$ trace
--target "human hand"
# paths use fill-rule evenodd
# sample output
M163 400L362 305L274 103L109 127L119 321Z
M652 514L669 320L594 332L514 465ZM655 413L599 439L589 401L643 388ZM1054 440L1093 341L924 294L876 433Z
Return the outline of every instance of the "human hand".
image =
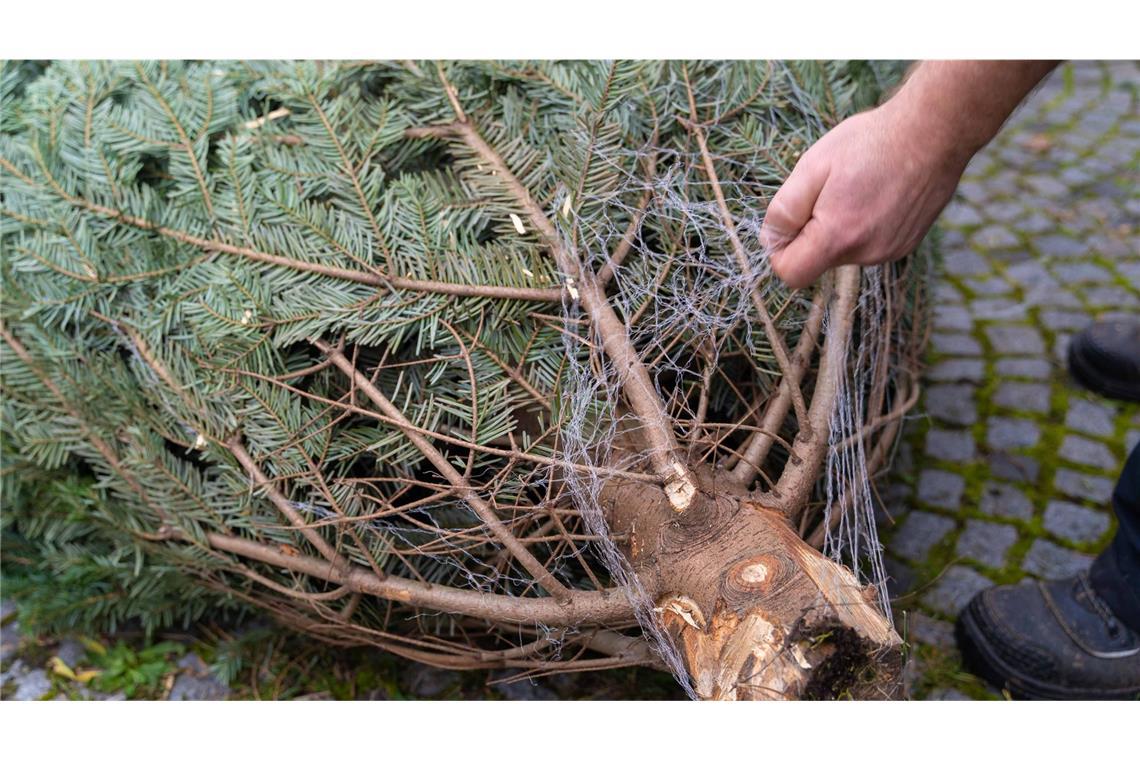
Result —
M871 265L898 259L915 249L951 197L972 152L957 144L937 125L926 123L923 115L892 100L876 109L853 116L832 129L804 154L767 209L760 240L773 252L771 263L773 270L789 287L800 288L812 284L827 270L843 264Z

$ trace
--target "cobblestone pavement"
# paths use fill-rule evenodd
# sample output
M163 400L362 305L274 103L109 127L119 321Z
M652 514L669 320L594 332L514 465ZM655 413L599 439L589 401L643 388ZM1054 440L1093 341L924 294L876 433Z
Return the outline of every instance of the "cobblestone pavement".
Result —
M1127 452L1140 441L1140 406L1108 401L1078 387L1066 374L1065 355L1070 336L1096 319L1140 316L1140 65L1136 62L1066 64L1051 75L998 136L970 165L955 198L942 216L944 269L935 290L935 313L921 418L910 425L886 494L886 543L899 624L912 644L912 694L937 699L1001 697L964 671L953 641L952 620L974 593L993 584L1067 576L1086 568L1116 527L1109 506L1110 493Z

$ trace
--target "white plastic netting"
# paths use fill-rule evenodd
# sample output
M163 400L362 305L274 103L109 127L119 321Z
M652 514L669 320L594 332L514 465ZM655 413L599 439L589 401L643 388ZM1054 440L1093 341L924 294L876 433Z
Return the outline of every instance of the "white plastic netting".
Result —
M811 307L810 294L789 293L772 273L760 235L766 205L779 184L748 177L761 156L716 157L719 185L733 214L727 222L710 189L701 154L648 148L635 154L605 157L616 166L669 167L661 172L624 172L625 185L597 201L592 215L576 219L577 228L590 231L578 250L592 271L614 270L611 299L676 422L677 435L694 459L723 464L737 461L722 432L731 425L710 420L710 393L679 393L677 388L712 388L711 392L733 393L731 376L709 380L728 354L735 359L743 348L763 374L757 387L773 391L779 379L772 351L748 294L757 290L789 342L802 331ZM892 356L883 350L899 338L883 332L893 329L883 317L890 294L879 267L862 272L848 361L836 369L837 398L827 435L829 446L818 494L818 517L824 533L823 550L828 557L851 568L860 582L875 586L879 607L889 620L890 613L864 429L868 423L868 394L882 406L883 395L870 393L873 381L893 375ZM601 466L619 456L623 466L648 468L651 450L615 452L614 440L640 424L623 403L618 377L593 335L584 330L577 301L567 298L564 326L570 371L566 374L560 452L568 461ZM615 580L628 591L639 622L659 654L692 696L692 689L680 657L625 555L612 539L592 545ZM598 501L605 478L568 467L566 477L573 500L592 533L608 537L608 527ZM688 244L664 254L644 225L622 226L608 221L640 216L638 209L614 200L651 196L645 215L652 215L654 230L671 229ZM763 490L771 486L794 430L786 427L770 462L759 474ZM749 271L745 274L732 252L733 232L746 248ZM615 267L608 253L620 249L623 239L631 249L625 265ZM831 325L825 317L821 340L827 337Z

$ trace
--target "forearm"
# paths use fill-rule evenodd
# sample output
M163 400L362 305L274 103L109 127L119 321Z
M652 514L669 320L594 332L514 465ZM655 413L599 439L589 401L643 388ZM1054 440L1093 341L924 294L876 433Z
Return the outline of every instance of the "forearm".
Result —
M1057 61L924 61L914 66L902 86L882 108L895 112L901 123L910 125L915 138L923 143L927 149L939 151L950 161L964 165L975 153L991 140L1024 97L1057 65Z

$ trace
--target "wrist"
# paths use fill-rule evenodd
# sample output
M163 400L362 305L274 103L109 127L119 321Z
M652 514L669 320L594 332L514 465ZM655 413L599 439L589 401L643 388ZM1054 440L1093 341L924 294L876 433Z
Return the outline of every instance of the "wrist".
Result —
M896 95L883 105L905 135L948 166L965 166L971 157L994 137L1012 112L1026 95L1057 63L1049 61L927 61L916 65Z
M960 174L974 154L993 136L976 129L968 129L946 114L936 105L930 103L918 93L904 89L879 107L887 129L893 136L893 142L912 162L924 165L934 170L955 171Z

